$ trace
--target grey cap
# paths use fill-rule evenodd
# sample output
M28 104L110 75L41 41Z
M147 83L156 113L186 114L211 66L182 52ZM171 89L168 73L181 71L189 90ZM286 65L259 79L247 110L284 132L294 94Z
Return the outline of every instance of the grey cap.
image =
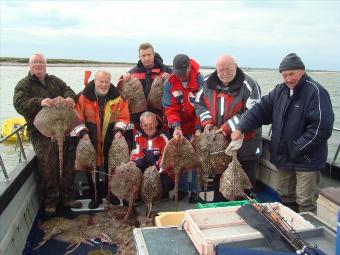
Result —
M292 70L301 69L305 69L305 65L304 64L300 58L300 57L295 54L296 53L291 53L286 56L286 58L285 56L281 62L279 67L279 71L280 73L285 70Z
M173 60L173 74L178 75L184 75L186 72L190 64L190 61L188 56L184 54L179 54L175 56Z

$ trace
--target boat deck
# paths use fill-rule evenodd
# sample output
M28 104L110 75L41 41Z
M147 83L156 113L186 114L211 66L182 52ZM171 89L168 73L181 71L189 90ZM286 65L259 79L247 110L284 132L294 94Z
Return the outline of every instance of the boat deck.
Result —
M52 219L43 216L41 208L40 210L30 232L23 254L29 254L40 255L45 254L54 255L64 254L69 244L52 238L37 250L31 250L35 247L42 241L44 236L42 231L39 228L39 223ZM279 201L276 193L264 184L258 183L254 191L258 200L262 202L272 202ZM83 243L71 254L87 254L91 251L103 249L108 250L115 254L117 247L116 245L110 245L93 242L93 246ZM156 216L158 212L167 212L176 211L175 201L172 199L174 194L170 193L170 200L166 202L155 202L153 206L153 215ZM70 219L83 214L94 214L100 210L90 210L76 211L68 210L58 207L57 210L57 217L62 217ZM193 209L197 208L198 204L189 204L187 196L183 200L178 202L178 207L177 211L183 211L189 209ZM143 204L139 206L135 207L135 217L146 214L146 208Z

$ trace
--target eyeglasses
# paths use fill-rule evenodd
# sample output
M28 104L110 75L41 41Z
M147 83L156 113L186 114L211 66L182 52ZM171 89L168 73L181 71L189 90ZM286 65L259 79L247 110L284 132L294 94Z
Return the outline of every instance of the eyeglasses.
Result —
M142 124L141 126L143 129L150 130L154 129L156 126L154 123L152 124Z
M43 61L33 60L35 61L31 61L30 63L35 64L44 64L47 62Z

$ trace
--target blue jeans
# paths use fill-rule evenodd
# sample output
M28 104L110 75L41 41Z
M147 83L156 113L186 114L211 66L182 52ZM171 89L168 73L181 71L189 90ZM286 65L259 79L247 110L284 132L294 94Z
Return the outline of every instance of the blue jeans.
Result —
M179 190L182 191L187 192L188 190L191 192L197 192L196 176L196 172L194 170L190 170L183 173L181 175L179 181Z

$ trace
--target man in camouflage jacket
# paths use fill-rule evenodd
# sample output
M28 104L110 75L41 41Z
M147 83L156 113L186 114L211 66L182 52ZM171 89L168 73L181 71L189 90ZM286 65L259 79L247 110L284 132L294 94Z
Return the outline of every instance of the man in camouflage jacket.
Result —
M56 213L56 207L59 200L59 196L63 198L63 206L77 208L82 207L81 203L73 199L74 187L74 169L75 151L77 138L66 137L64 143L64 173L61 181L59 178L59 170L58 147L55 142L51 142L51 138L46 137L37 130L33 124L35 116L44 107L51 107L54 103L53 98L58 98L71 106L74 106L75 92L63 81L55 76L46 73L46 69L47 63L45 57L41 54L33 54L29 61L29 67L30 71L26 77L19 81L15 88L13 101L15 109L23 116L28 124L28 133L38 160L38 167L40 178L39 186L42 196L45 208L45 214L53 217Z

